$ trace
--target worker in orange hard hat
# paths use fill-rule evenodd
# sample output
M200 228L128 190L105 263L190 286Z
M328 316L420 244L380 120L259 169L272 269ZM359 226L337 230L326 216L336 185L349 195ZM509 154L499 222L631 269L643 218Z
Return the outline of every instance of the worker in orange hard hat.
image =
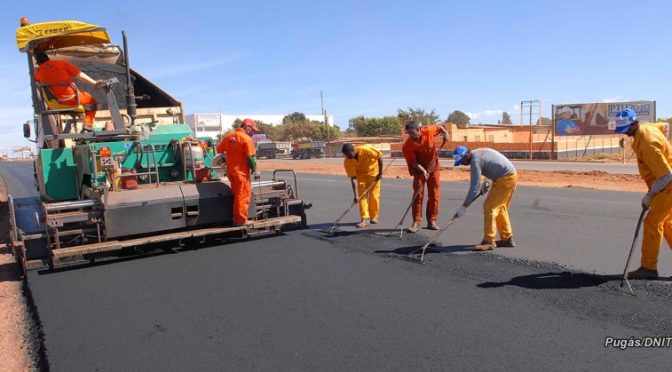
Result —
M425 183L427 184L428 196L426 215L428 222L427 228L431 230L440 230L437 222L439 213L440 197L440 169L437 148L435 144L435 139L440 133L443 137L442 147L448 139L448 131L441 125L430 125L423 128L418 121L410 121L405 125L405 130L409 137L403 144L402 151L407 164L409 173L413 177L413 187L415 197L412 208L413 222L412 226L408 228L408 232L415 233L421 227L423 198Z
M242 226L248 223L248 210L252 193L251 186L250 173L254 175L255 181L260 178L256 162L256 151L251 137L253 132L258 132L257 124L252 119L246 118L242 123L240 127L226 134L216 148L219 154L224 154L227 168L227 177L230 182L233 193L234 200L233 209L233 223L237 226Z
M96 108L97 102L90 93L75 89L72 85L75 79L79 80L95 88L100 84L100 80L95 80L83 72L76 66L64 60L50 60L46 54L38 51L35 55L35 59L38 65L34 75L36 81L46 85L49 90L56 96L56 99L60 104L76 106L78 101L85 109L83 123L83 131L93 131L93 126L96 113Z

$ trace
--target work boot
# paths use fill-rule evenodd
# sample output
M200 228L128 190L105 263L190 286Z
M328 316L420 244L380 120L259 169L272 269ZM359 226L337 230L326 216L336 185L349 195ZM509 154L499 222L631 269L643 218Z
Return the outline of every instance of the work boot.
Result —
M412 224L413 225L406 230L410 233L416 233L421 227L421 225L419 221L416 221Z
M496 242L496 246L498 247L513 248L515 247L515 243L512 237L510 237L506 239L497 240Z
M629 280L630 279L655 280L659 278L659 276L657 270L652 270L642 267L641 267L637 269L637 270L629 272L627 276Z
M369 225L369 219L362 219L359 223L354 226L357 228L363 228Z
M436 222L437 221L430 221L427 226L427 229L432 230L439 230L440 228Z
M378 224L379 222L378 218L376 216L375 218L371 218L370 221L371 224Z
M492 250L496 247L496 243L485 240L484 240L479 244L475 246L474 247L475 251L479 251L480 252Z

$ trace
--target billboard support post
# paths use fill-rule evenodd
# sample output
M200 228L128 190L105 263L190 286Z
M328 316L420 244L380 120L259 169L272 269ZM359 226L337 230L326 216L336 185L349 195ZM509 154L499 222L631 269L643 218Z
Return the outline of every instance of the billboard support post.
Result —
M552 147L551 160L557 160L557 155L555 149L555 129L556 125L555 114L555 105L551 105L551 120L552 124L551 126L552 136L551 134L552 142Z

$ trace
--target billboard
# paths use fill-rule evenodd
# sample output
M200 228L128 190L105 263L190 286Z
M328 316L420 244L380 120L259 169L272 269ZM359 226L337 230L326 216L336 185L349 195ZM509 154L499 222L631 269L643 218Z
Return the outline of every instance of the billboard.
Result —
M222 119L220 114L195 114L194 123L195 121L195 126L198 130L213 131L221 131L222 127Z
M636 112L641 123L656 122L656 101L631 101L626 102L585 103L553 105L552 110L555 135L563 136L568 135L590 135L613 134L615 126L615 116L618 112L627 108L631 108Z

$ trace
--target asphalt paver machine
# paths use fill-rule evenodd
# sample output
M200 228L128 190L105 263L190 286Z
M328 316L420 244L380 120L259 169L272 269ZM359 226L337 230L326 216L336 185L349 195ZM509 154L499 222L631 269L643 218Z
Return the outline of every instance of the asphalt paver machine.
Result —
M27 54L34 116L34 121L23 126L24 135L36 143L37 155L34 161L36 196L15 198L10 195L10 244L24 270L50 268L112 256L187 240L226 236L244 237L306 226L306 209L311 206L299 198L296 176L292 170L275 170L270 180L252 182L252 199L249 212L250 224L235 227L232 222L233 193L220 162L216 161L213 139L196 137L185 123L181 103L129 66L129 57L125 32L122 47L112 44L104 27L77 21L60 21L29 24L25 20L16 32L18 49ZM83 131L81 117L86 108L78 104L65 105L54 101L50 86L41 84L34 79L36 66L35 55L41 51L53 60L61 59L73 63L88 75L101 82L95 89L71 84L72 88L88 90L99 104L93 132Z

